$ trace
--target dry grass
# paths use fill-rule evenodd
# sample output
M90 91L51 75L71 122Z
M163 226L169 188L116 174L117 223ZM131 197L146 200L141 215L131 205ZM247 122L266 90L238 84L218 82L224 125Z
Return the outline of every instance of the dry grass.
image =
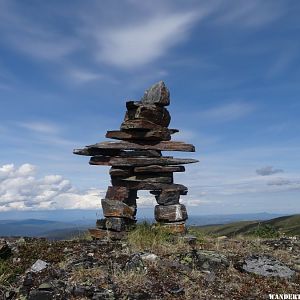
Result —
M133 252L149 252L154 253L158 255L165 255L175 253L185 249L186 250L187 246L185 242L181 239L171 234L164 228L160 226L154 226L145 222L141 224L138 224L136 228L132 231L128 233L127 239L129 246Z
M83 285L90 285L94 283L96 277L98 281L105 281L105 276L106 278L107 271L100 267L97 267L88 269L81 267L82 268L73 269L71 274L70 275L70 282L79 283Z

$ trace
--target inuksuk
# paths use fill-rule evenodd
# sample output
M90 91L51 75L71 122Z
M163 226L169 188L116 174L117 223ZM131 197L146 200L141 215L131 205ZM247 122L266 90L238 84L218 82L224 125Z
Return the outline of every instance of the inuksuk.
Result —
M192 159L175 158L171 156L163 156L161 151L175 151L194 152L195 148L193 145L177 141L171 141L171 135L179 131L168 128L171 118L166 106L170 104L169 91L162 80L146 90L140 101L126 101L127 109L124 120L119 130L107 131L106 137L120 141L112 142L103 142L91 145L81 149L74 149L73 154L91 156L89 163L93 165L100 165L111 166L109 173L111 177L112 186L108 187L105 198L101 201L104 219L97 220L95 229L89 229L91 237L101 239L107 237L114 239L119 239L136 223L137 199L137 190L149 190L155 197L158 205L155 206L155 219L157 223L174 233L185 233L185 222L188 217L186 207L179 202L180 196L187 194L187 186L173 183L173 172L185 172L183 164L194 163L198 160Z

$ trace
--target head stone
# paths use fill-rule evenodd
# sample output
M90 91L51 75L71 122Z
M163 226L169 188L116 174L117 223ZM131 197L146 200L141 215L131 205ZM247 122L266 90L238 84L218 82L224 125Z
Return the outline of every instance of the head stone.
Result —
M141 100L142 103L145 104L161 106L168 106L170 103L170 94L168 89L163 81L159 81L159 82L153 85L148 89L145 91L144 95Z

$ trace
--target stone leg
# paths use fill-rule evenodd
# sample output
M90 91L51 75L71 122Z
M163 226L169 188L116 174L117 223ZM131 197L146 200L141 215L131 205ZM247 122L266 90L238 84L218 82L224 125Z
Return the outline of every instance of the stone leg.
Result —
M104 200L103 198L101 201L103 211L104 219L97 220L96 225L96 229L91 229L90 232L92 237L100 239L107 237L114 239L121 239L124 235L124 233L136 223L136 207L137 191L129 189L125 187L115 186L109 186Z
M155 195L158 205L155 206L155 218L158 223L166 228L173 233L178 233L182 234L186 232L185 222L188 217L185 205L179 203L180 193L179 191L175 191L170 189L171 190L164 190L156 192L156 195Z

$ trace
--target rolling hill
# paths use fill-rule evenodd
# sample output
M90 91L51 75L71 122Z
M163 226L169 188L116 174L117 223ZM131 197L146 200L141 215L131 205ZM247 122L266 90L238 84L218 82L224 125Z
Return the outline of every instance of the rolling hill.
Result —
M64 222L44 220L32 219L28 219L24 220L0 220L0 236L12 236L45 237L54 238L62 236L64 231L68 235L72 233L79 232L89 227L89 224L83 224L75 222Z
M230 224L199 226L193 227L205 234L220 236L224 235L229 237L237 235L251 235L257 230L265 228L273 230L288 235L300 235L300 214L280 217L265 221L243 221L231 223Z

